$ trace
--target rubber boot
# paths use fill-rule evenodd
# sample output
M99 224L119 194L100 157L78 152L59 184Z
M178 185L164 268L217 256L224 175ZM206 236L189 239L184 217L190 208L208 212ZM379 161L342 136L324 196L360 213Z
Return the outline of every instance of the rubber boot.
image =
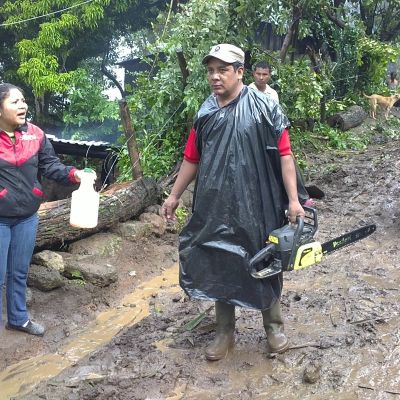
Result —
M262 311L263 323L266 333L267 337L268 351L271 353L282 353L286 351L289 345L288 340L284 333L284 324L282 319L281 314L280 302L278 300L271 308L266 310Z
M206 360L215 361L225 358L230 350L234 345L235 314L235 306L221 302L215 302L216 326L216 335L214 341L206 348L205 352Z

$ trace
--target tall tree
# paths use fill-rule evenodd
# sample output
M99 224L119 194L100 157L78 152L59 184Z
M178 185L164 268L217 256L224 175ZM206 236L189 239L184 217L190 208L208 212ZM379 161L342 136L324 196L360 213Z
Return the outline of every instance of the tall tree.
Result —
M54 93L66 93L74 72L83 60L103 55L112 43L117 43L119 38L128 32L134 31L149 25L151 20L165 7L167 0L42 0L32 2L21 0L11 1L7 0L0 7L0 17L4 20L0 29L4 30L14 43L18 51L18 73L20 80L32 87L35 98L37 119L45 119L49 106L48 95Z

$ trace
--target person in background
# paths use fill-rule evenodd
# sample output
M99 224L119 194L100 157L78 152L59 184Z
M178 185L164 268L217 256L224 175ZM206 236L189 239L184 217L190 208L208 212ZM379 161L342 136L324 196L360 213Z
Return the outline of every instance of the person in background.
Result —
M271 74L272 70L271 66L267 63L262 61L255 64L253 68L253 73L254 81L248 86L253 89L258 90L263 93L269 96L279 104L279 97L277 92L272 88L268 84L271 78Z
M254 279L248 271L248 261L263 247L268 233L284 224L286 208L290 222L296 222L297 217L305 217L297 195L295 166L292 159L288 127L289 122L277 103L269 101L266 96L245 86L242 81L244 70L244 52L232 44L220 44L213 47L203 61L207 68L208 82L213 93L205 101L198 112L188 138L181 167L170 194L162 206L161 212L166 221L175 219L175 212L182 194L190 182L196 178L193 213L180 235L179 255L180 259L180 285L190 297L215 301L216 333L214 341L206 348L205 355L208 360L214 361L225 357L234 344L235 316L235 306L246 307L261 311L269 352L284 352L288 347L288 340L284 333L284 326L281 314L280 301L282 286L282 273L267 279Z
M399 83L397 79L397 75L396 72L391 71L390 76L388 79L387 83L388 87L391 91L395 91L398 89Z
M6 329L21 331L29 334L42 336L46 330L43 326L31 320L27 311L26 299L27 279L31 258L34 250L38 223L37 211L40 205L43 194L38 178L38 173L48 178L64 184L75 184L80 182L80 175L81 171L71 166L64 166L56 155L51 144L42 130L38 127L26 121L28 107L21 89L9 83L0 83L0 90L0 326L2 322L2 293L4 285L6 289L7 313L7 320Z
M253 72L254 82L247 86L253 89L259 91L275 101L279 104L279 97L277 92L268 85L269 80L270 82L272 67L267 63L262 61L255 64L253 68ZM315 206L315 201L310 198L305 186L304 179L300 169L293 155L296 171L296 178L298 183L297 188L298 194L302 205L308 206L312 207Z

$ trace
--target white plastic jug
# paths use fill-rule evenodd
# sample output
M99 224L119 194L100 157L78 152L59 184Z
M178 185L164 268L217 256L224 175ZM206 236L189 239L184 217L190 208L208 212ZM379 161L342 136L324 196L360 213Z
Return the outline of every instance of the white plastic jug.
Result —
M97 226L98 220L99 198L99 193L96 192L94 188L94 183L96 176L91 169L85 168L81 176L81 180L79 188L72 193L70 217L70 224L75 227L80 228L93 228Z

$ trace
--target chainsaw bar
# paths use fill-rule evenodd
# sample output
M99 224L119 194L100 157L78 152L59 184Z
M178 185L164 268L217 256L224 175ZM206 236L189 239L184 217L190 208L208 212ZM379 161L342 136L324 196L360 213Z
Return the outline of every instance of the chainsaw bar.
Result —
M371 224L373 225L368 225L360 228L348 233L342 235L326 242L321 245L322 249L322 254L324 255L329 254L335 251L343 248L365 238L370 235L376 231L376 224Z

